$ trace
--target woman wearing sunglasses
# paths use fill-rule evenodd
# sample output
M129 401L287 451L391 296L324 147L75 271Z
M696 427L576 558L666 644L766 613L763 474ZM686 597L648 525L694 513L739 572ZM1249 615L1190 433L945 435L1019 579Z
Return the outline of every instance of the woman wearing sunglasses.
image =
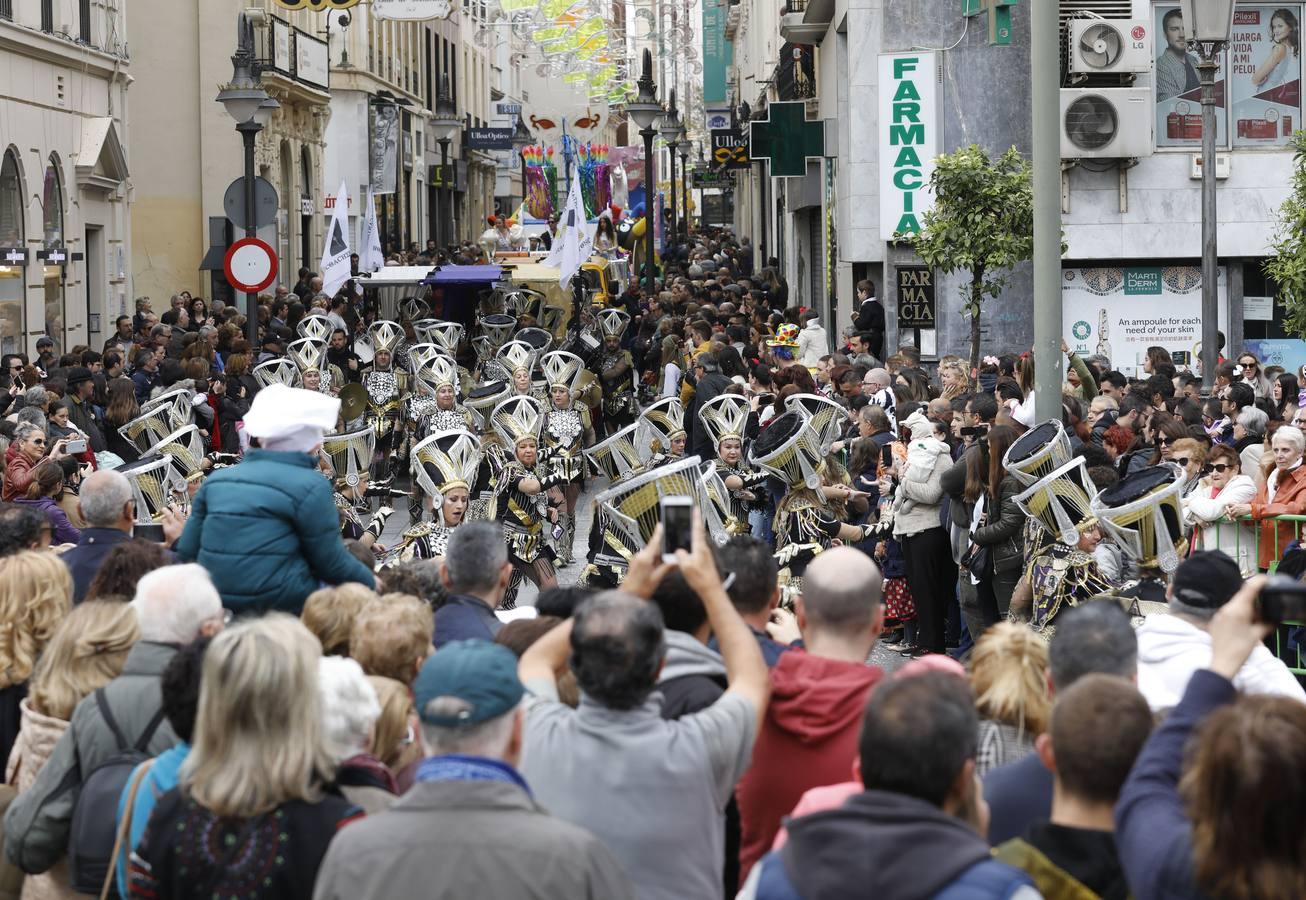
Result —
M1272 393L1272 386L1262 370L1259 359L1253 354L1249 352L1244 352L1237 357L1238 369L1235 373L1241 381L1252 387L1257 399L1270 397Z
M4 482L0 500L10 502L25 496L33 480L32 470L46 455L48 449L50 458L57 460L63 456L66 439L55 442L51 448L45 430L33 423L22 423L16 428L14 437L5 455Z
M1250 477L1241 473L1239 453L1227 445L1215 445L1207 455L1208 475L1200 479L1196 488L1182 501L1186 525L1193 530L1190 544L1194 550L1221 550L1237 561L1244 576L1249 578L1256 570L1255 536L1249 524L1232 521L1228 507L1249 503L1256 494L1256 486Z

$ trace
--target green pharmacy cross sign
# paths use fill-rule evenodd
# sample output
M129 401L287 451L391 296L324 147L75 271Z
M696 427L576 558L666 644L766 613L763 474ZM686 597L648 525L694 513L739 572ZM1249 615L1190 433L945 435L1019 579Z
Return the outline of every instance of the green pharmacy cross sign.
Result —
M969 18L987 12L988 28L988 44L993 45L1010 45L1012 32L1011 7L1016 5L1017 0L962 0L962 16Z
M751 122L751 156L753 160L769 159L771 177L801 177L806 175L806 161L810 158L820 158L825 155L823 122L806 120L806 101L771 102L768 107L768 119Z

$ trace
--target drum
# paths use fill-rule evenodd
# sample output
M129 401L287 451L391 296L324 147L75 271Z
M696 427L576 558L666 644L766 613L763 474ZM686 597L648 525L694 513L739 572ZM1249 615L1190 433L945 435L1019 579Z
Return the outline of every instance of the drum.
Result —
M194 422L193 401L196 392L187 388L179 388L167 392L149 400L141 408L142 414L151 413L160 408L165 409L170 426L165 433L174 431Z
M1068 462L1073 457L1070 442L1060 421L1049 420L1026 432L1009 447L1003 461L1006 471L1027 487L1034 484Z
M732 537L731 524L731 509L729 492L713 461L708 461L700 466L700 485L705 501L702 505L701 510L707 529L708 535L717 546L723 546Z
M590 448L583 451L593 469L604 474L612 482L619 482L642 465L641 454L637 451L635 443L638 424L632 423Z
M553 336L542 328L529 327L518 330L514 339L527 343L535 352L537 357L549 351L553 343Z
M1181 496L1185 481L1182 470L1173 464L1164 463L1134 472L1099 494L1093 504L1093 512L1103 527L1125 551L1143 567L1158 567L1166 573L1174 571L1186 550L1183 526Z
M301 319L298 324L296 330L300 337L319 341L328 342L334 329L332 323L325 316L317 315L309 315Z
M414 330L421 340L432 343L441 348L446 354L456 357L457 352L464 333L462 324L435 319L426 319L414 324Z
M150 448L149 454L162 454L171 459L174 471L179 478L187 484L200 480L203 476L202 464L205 457L203 439L196 425L189 425L168 435Z
M752 464L771 473L791 487L803 486L815 490L821 486L824 467L822 450L816 430L810 427L810 415L804 410L790 410L772 420L753 443L748 454Z
M372 426L355 432L331 434L324 436L320 455L330 464L336 482L343 482L351 488L359 485L363 477L368 474L375 448L375 433Z
M675 436L685 436L684 419L684 412L679 400L670 396L648 406L638 418L635 445L645 463L655 454L669 452L671 441Z
M299 370L293 361L287 358L275 358L266 361L254 367L252 373L262 388L275 383L282 384L289 387L296 387L299 382Z
M165 455L143 456L135 462L122 466L115 470L126 477L131 487L135 506L135 523L144 525L158 522L168 507L173 493L179 490L184 493L185 489L184 481L179 482L169 457Z
M148 453L150 448L175 430L172 426L171 404L163 404L154 406L118 429L120 435L131 443L142 453Z
M829 446L842 437L845 425L848 420L848 411L835 401L815 394L800 393L789 396L785 402L785 409L789 411L801 409L810 415L810 427L816 431L822 450L828 453Z
M595 502L606 527L628 553L622 554L627 560L649 543L660 520L660 500L669 496L690 496L701 513L710 503L704 492L700 469L701 461L698 456L691 456L634 476L596 496Z
M415 480L438 507L442 494L458 486L470 490L475 485L481 460L480 444L476 437L465 431L453 430L435 432L415 445L412 451L411 468Z
M492 349L496 350L511 339L517 325L517 321L513 316L501 314L491 314L479 317L478 326L482 337L487 339Z
M483 431L487 429L489 416L495 407L509 395L509 384L504 381L493 381L478 385L471 390L465 400L464 405L473 412L479 428Z
M1015 498L1017 504L1026 515L1037 521L1056 540L1073 548L1078 542L1080 532L1093 524L1092 501L1097 491L1088 476L1084 460L1077 457L1058 467Z

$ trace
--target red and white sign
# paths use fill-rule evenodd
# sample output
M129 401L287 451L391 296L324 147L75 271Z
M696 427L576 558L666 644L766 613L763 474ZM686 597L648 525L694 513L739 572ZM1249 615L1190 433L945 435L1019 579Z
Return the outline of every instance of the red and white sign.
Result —
M257 238L246 237L234 242L225 254L224 261L224 273L229 284L238 291L249 293L257 293L268 287L275 281L278 269L278 260L275 252L269 244Z

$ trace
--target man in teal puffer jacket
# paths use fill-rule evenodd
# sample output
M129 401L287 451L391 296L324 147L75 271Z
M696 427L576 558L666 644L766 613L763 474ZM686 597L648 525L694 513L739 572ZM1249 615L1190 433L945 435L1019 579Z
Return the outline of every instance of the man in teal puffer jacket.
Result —
M274 385L260 391L244 421L246 432L260 445L247 451L240 464L211 473L194 497L190 517L174 549L182 560L198 562L208 570L226 608L240 615L276 610L298 615L307 596L321 586L355 582L374 587L375 575L344 548L330 483L317 468L322 436L336 424L340 401L316 392Z

